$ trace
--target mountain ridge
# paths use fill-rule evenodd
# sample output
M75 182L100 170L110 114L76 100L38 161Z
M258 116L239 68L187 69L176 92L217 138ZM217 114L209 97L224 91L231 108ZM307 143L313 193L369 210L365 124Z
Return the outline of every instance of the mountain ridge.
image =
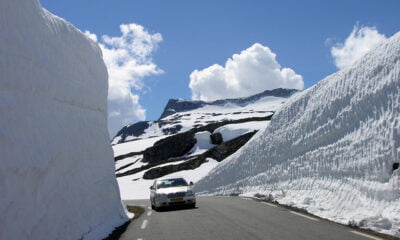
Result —
M247 102L259 100L260 98L268 96L281 97L288 97L300 90L294 89L278 88L271 90L266 90L260 93L246 97L236 98L223 99L207 102L208 101L194 100L170 99L168 101L159 119L159 120L173 114L177 112L187 111L202 107L205 105L221 105L229 103L232 103L240 105ZM177 108L180 111L176 111Z
M155 121L142 121L132 124L124 126L116 135L112 140L112 144L117 144L137 139L152 137L157 137L163 135L169 135L190 130L190 129L203 126L213 122L228 120L234 120L242 118L251 118L255 113L257 118L272 115L277 107L273 107L264 111L257 106L245 108L265 98L272 98L266 100L276 101L276 105L280 105L280 101L288 98L299 91L295 89L286 89L280 88L272 90L266 90L260 93L246 97L238 98L216 100L209 102L194 100L170 99L167 103L159 119Z

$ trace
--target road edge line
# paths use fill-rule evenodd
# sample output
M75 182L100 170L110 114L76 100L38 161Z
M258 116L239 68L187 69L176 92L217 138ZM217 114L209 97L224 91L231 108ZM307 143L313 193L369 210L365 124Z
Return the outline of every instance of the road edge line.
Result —
M354 230L349 231L353 233L354 233L354 234L366 237L370 239L377 240L383 240L383 239L378 237L372 236L368 234L362 233L358 231Z
M299 213L294 211L290 211L291 213L296 215L301 216L308 219L315 221L319 221L319 219L309 216L308 216L304 214Z

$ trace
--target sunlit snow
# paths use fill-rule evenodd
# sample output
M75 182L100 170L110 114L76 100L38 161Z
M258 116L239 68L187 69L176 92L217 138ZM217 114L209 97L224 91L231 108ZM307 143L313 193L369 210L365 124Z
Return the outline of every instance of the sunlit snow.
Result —
M257 193L272 197L278 202L305 209L313 214L345 224L352 223L364 228L368 228L400 237L400 169L393 170L393 164L400 161L400 32L376 49L367 54L352 66L330 76L311 88L291 98L274 116L270 124L265 131L258 134L244 147L220 164L195 186L195 190L208 194L221 194L238 193L249 197Z

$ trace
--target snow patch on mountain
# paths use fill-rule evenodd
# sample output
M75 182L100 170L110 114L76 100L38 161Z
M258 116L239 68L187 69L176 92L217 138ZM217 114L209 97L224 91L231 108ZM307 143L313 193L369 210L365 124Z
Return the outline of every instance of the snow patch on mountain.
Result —
M117 144L132 140L153 137L157 137L167 135L171 135L184 132L196 127L204 126L214 122L229 121L250 118L272 116L288 98L297 92L297 90L289 89L277 89L273 90L268 90L258 94L244 98L218 100L213 102L193 101L178 100L172 99L168 102L159 120L155 121L146 121L137 123L123 127L112 140L112 144Z
M143 174L153 168L151 168L126 176L117 178L120 189L121 198L125 200L136 199L148 199L150 194L149 189L153 182L153 180L149 180L143 179ZM249 122L237 124L229 124L216 129L213 133L220 132L223 136L225 142L249 132L263 129L268 125L268 121ZM114 152L115 156L120 156L131 152L139 152L146 148L152 147L157 140L160 140L168 136L166 136L144 139L113 145ZM207 175L213 168L222 163L208 157L208 162L204 163L199 167L195 169L182 171L166 175L166 177L173 177L177 176L184 177L189 181L197 182L200 179ZM214 146L210 141L210 132L206 131L195 133L195 136L197 142L186 157L188 157L203 153ZM123 173L133 169L145 166L147 163L142 162L143 155L142 154L116 161L116 165L117 173ZM185 161L179 161L175 162L167 162L154 167L159 167L183 163Z
M222 194L237 193L250 196L257 193L269 195L279 202L305 209L313 214L345 224L352 223L364 228L368 228L385 233L400 236L400 170L395 167L400 158L400 32L386 42L367 54L353 65L326 78L311 88L294 96L277 112L264 132L260 132L241 149L222 162L195 186L195 190L208 194Z
M210 138L211 133L207 131L201 131L203 132L199 132L195 133L195 138L197 142L196 143L194 147L189 151L190 155L195 155L200 154L215 146L215 145L212 144Z
M49 239L101 239L107 236L113 229L127 220L120 200L118 187L115 177L112 152L107 129L107 71L102 58L100 49L71 24L43 9L37 0L1 0L0 5L0 148L1 155L0 174L0 239L36 240Z
M228 141L240 136L249 132L252 132L258 130L262 130L266 128L269 124L269 121L250 121L252 122L248 122L236 124L228 124L216 129L213 133L221 133L223 138L223 141Z

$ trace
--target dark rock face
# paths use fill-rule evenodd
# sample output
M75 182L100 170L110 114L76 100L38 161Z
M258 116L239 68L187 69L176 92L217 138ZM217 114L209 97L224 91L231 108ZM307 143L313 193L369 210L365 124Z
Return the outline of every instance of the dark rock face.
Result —
M194 136L195 131L188 131L183 133L177 134L167 138L161 140L155 143L153 147L146 149L143 154L143 162L147 162L150 164L161 162L169 158L182 156L193 148L197 141Z
M181 130L182 128L182 126L180 125L175 125L175 126L168 128L166 128L162 129L163 133L166 135L170 135L175 134Z
M164 162L167 159L173 157L178 157L183 155L190 151L196 142L194 135L195 133L205 131L212 132L216 129L222 126L229 124L234 124L247 122L252 121L264 121L271 120L273 114L265 117L256 117L243 119L233 120L221 122L212 123L207 125L194 128L186 132L170 136L163 139L155 143L154 146L147 149L143 152L133 152L118 156L115 157L115 161L119 160L136 155L140 154L144 154L144 158L143 162L149 162L149 164ZM223 140L221 134L221 142L216 144L220 144Z
M221 144L223 142L223 138L221 133L215 133L210 135L211 143L214 144Z
M160 117L160 119L173 114L177 112L189 111L194 109L202 107L204 104L204 102L202 101L190 101L175 99L170 99L165 107L163 112Z
M137 137L144 133L144 132L150 125L148 121L142 121L131 125L125 126L120 130L114 138L118 136L122 137L121 138L118 142L119 143L125 142L125 139L129 136L135 136Z
M208 150L207 152L203 153L204 157L208 158L212 158L220 162L221 161L235 152L251 139L251 137L257 132L255 131L253 132L247 133L229 141L223 143L215 147Z
M188 159L183 163L175 165L168 165L166 166L153 168L145 172L142 179L153 179L161 177L178 171L195 169L205 162L207 162L207 158L212 158L220 162L235 152L251 139L251 138L257 131L251 132L238 137L229 141L223 143L215 147L210 149L206 152L202 154L195 156Z
M159 167L153 168L145 172L143 176L143 179L153 179L161 177L169 174L172 173L184 170L188 170L195 169L205 162L207 162L207 161L204 157L200 156L198 157L192 158L181 164L175 165L168 165L163 167Z

